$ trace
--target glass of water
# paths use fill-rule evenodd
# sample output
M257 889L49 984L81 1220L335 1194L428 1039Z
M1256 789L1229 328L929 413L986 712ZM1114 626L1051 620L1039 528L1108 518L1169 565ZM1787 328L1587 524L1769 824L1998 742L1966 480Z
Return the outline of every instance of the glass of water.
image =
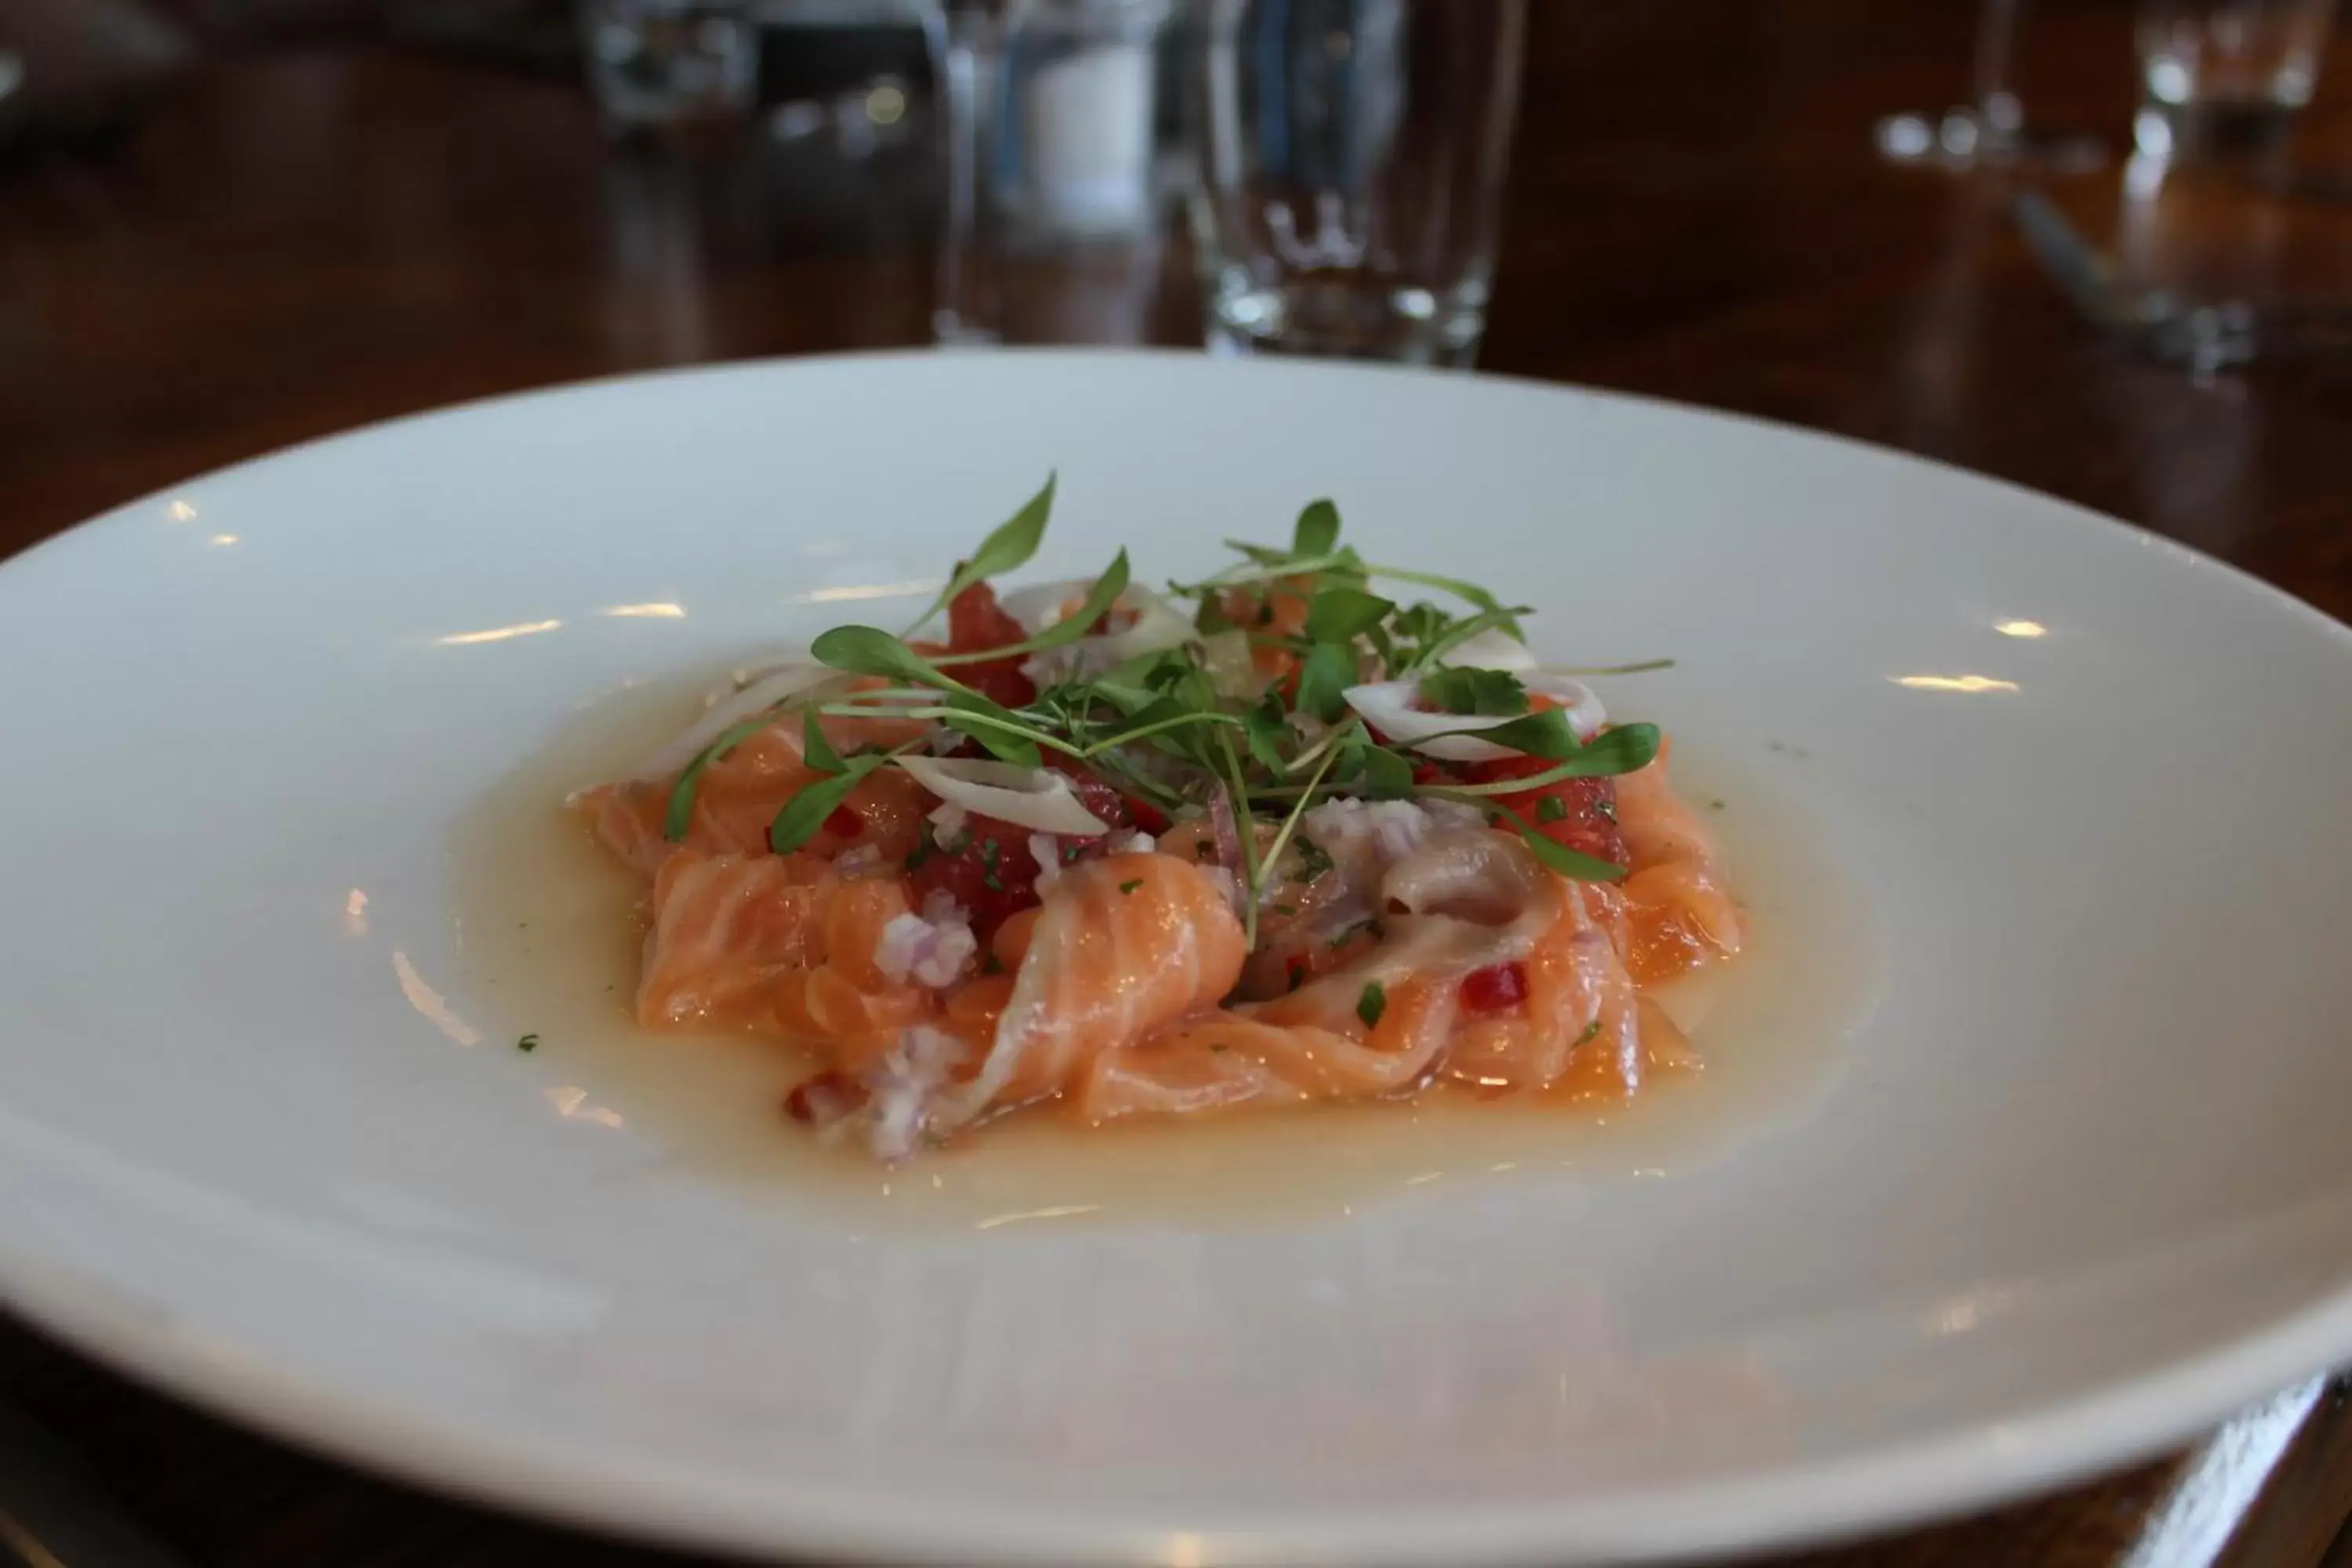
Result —
M1296 353L1461 367L1472 363L1483 332L1524 51L1527 0L1206 0L1192 81L1199 168L1192 206L1213 352Z
M2262 152L2282 140L2300 110L2309 103L2333 19L2334 0L2143 0L2137 28L2143 109L2136 139L2145 153Z
M617 134L736 120L747 112L755 94L758 61L757 31L742 0L578 0L578 16L590 89L607 128Z

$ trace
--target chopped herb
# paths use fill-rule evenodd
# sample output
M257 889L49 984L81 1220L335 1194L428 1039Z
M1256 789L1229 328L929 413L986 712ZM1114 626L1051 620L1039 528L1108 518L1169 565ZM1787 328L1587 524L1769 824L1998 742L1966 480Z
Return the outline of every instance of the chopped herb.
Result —
M1711 810L1720 811L1726 809L1726 802L1720 798L1710 800L1708 804Z
M915 849L906 856L903 862L905 869L911 872L920 868L934 854L934 845L929 834L919 835Z
M992 890L1002 891L1003 887L999 869L1001 848L996 839L991 837L982 841L980 858L983 871L983 886Z
M1334 937L1329 945L1335 951L1343 948L1359 936L1368 935L1376 941L1385 938L1385 929L1381 921L1377 917L1360 921L1344 929Z
M1536 810L1536 818L1538 823L1550 823L1561 821L1569 815L1565 802L1556 795L1546 795L1538 804Z
M1118 883L1118 889L1122 895L1131 894L1143 886L1143 879L1135 879Z
M1334 864L1329 855L1311 838L1300 834L1293 840L1300 861L1298 880L1310 880L1332 869Z
M536 1049L541 1041L541 1037L535 1032L523 1034L517 1042L517 1047L520 1051L528 1053Z
M1256 624L1261 626L1272 626L1274 619L1274 611L1270 602L1261 602L1256 616Z
M1230 1049L1229 1044L1222 1041L1212 1042L1209 1047L1213 1053L1224 1053Z
M983 958L981 967L981 973L985 975L996 975L1004 973L1004 963L992 949Z
M1601 1020L1597 1017L1590 1022L1580 1034L1573 1045L1581 1045L1589 1042L1598 1037L1602 1027Z
M1083 842L1065 838L1060 844L1056 852L1058 860L1065 866L1076 864L1085 855L1087 847Z
M1356 1009L1357 1016L1369 1027L1376 1027L1385 1011L1386 1002L1384 988L1381 982L1373 981L1366 984L1360 995Z
M1196 859L1202 862L1211 862L1216 859L1218 851L1212 839L1204 837L1195 842L1194 851Z

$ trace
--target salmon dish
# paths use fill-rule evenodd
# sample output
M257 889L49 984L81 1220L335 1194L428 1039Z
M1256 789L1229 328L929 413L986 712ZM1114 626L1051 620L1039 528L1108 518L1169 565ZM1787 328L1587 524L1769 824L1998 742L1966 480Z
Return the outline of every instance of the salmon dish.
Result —
M641 880L645 940L634 1012L647 1032L747 1031L800 1043L814 1064L782 1105L791 1121L895 1163L964 1139L1009 1113L1058 1113L1086 1125L1431 1094L1530 1099L1625 1098L1699 1059L1652 993L1740 951L1743 922L1712 835L1668 782L1669 743L1654 724L1614 721L1583 680L1657 667L1573 669L1539 661L1525 638L1528 609L1451 577L1370 562L1345 542L1331 502L1307 505L1286 546L1236 543L1231 567L1157 591L1133 581L1124 550L1095 578L1000 588L1035 554L1055 500L1052 481L953 570L933 604L903 632L842 625L796 656L738 672L668 745L570 800L601 844Z

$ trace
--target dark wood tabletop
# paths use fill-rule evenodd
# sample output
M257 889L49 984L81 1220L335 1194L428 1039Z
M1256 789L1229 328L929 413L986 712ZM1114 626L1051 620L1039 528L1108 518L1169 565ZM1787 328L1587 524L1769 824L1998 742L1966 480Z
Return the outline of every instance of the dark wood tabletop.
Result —
M109 141L20 152L0 165L0 554L171 481L308 437L452 401L655 365L924 342L929 332L937 177L919 142L850 168L835 147L757 140L690 156L609 149L578 86L561 75L374 43L218 58L184 77ZM1964 82L1972 7L1952 0L1652 0L1632 6L1539 0L1485 369L1647 393L1844 433L1972 468L2134 521L2237 563L2339 617L2352 617L2352 455L2345 365L2311 359L2200 378L2144 360L2078 321L2018 239L2006 181L1879 163L1867 135L1876 115L1949 102ZM244 1568L683 1563L431 1498L287 1449L142 1389L0 1316L0 1402L47 1433L40 1442L188 1563ZM2316 1375L2182 1454L1994 1515L1814 1554L1811 1563L2352 1564L2336 1537L2352 1505L2352 1413ZM2133 91L2128 4L2047 0L2023 40L2028 104L2121 141ZM1180 290L1147 323L1150 336L1197 343L1197 314ZM2352 95L2352 60L2336 59L2316 113Z

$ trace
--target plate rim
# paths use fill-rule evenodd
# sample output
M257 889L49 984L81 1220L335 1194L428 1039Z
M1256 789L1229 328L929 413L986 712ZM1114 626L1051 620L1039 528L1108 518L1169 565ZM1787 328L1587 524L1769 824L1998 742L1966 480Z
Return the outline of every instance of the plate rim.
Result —
M1848 1539L2049 1491L2159 1452L2326 1368L2352 1349L2352 1282L2150 1373L2121 1374L1999 1424L1966 1423L1937 1436L1896 1441L1861 1455L1776 1467L1748 1479L1690 1482L1554 1501L1403 1506L1370 1513L1276 1504L1182 1528L1087 1513L1050 1516L1003 1503L924 1510L882 1486L778 1482L759 1497L661 1465L618 1466L557 1444L507 1441L405 1402L306 1378L286 1363L218 1354L132 1302L0 1248L0 1303L53 1340L226 1422L437 1493L632 1539L730 1551L831 1552L872 1560L1171 1561L1171 1544L1190 1543L1192 1562L1421 1562L1434 1556L1496 1563L1655 1560L1694 1552L1742 1553ZM472 397L306 438L142 492L0 560L0 574L56 569L77 550L139 525L142 511L195 487L404 426L599 390L679 380L824 374L837 365L1045 361L1213 367L1205 374L1427 379L1433 373L1393 365L1317 361L1218 360L1190 350L1045 348L967 352L894 348L630 371ZM1581 384L1479 373L1442 382L1628 405L1681 419L1717 421L1919 468L2057 514L2066 527L2106 531L2287 614L2352 655L2352 626L2242 567L2139 525L2015 482L1884 444L1741 412Z

